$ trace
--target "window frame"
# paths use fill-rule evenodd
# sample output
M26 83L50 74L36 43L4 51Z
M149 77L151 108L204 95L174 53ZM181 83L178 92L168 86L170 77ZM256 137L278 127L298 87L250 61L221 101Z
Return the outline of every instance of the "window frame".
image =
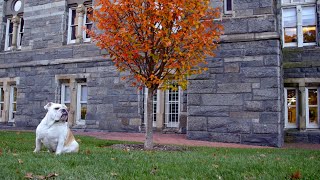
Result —
M75 39L71 39L72 35L72 29L71 27L73 26L77 28L75 29L77 29L79 25L78 26L78 22L73 22L76 24L71 25L72 19L72 11L74 10L76 12L76 16L77 16L76 7L74 6L70 6L72 7L69 7L68 25L67 41L67 44L72 44L76 43L77 34L75 34Z
M315 24L316 32L318 32L317 21L317 8L315 2L311 2L285 3L284 4L282 0L281 16L281 20L282 26L281 28L282 34L281 33L282 39L282 43L284 48L287 47L297 47L312 46L316 46L318 41L318 33L316 33L316 37L315 42L304 43L303 40L304 39L303 35L303 31L302 12L303 7L314 7L315 9ZM283 16L285 8L286 9L291 9L294 8L296 13L296 23L295 27L297 32L297 42L285 43L284 18Z
M86 29L87 27L88 26L86 25L91 24L93 28L93 23L92 21L88 23L87 20L87 14L88 8L92 8L92 5L86 5L85 8L85 13L83 19L84 17L83 21L83 25ZM91 42L91 37L89 38L86 37L86 33L87 34L85 30L82 31L83 41L86 42Z
M224 0L224 14L229 15L231 15L233 11L233 0L230 0L231 6L231 10L229 10L227 9L228 5L228 0Z
M285 128L288 129L293 128L291 129L295 128L298 128L299 118L299 106L300 104L299 99L298 88L290 87L286 87L284 88L285 104ZM289 123L288 118L288 108L292 106L293 107L294 107L293 105L289 106L288 105L288 100L287 102L288 97L288 93L287 95L288 90L295 90L296 98L296 106L295 104L296 112L296 122L295 124L291 123Z
M85 119L81 119L81 106L82 104L86 104L87 108L88 106L88 100L86 101L81 101L81 88L82 86L86 86L88 91L88 88L87 83L78 83L77 86L77 94L76 111L76 125L85 125ZM87 97L88 99L88 95L87 93ZM88 113L88 108L87 111ZM87 113L86 114L87 116Z
M157 125L157 119L158 121L157 115L160 111L160 100L159 102L160 96L160 90L157 90L156 94L153 97L153 114L152 112L153 118L152 116L153 120L153 127L156 127ZM147 116L147 102L148 92L148 88L144 88L144 116L145 122L144 120L143 124L147 124L146 123L148 117ZM155 100L156 98L156 102Z
M4 113L4 87L2 86L0 86L0 121L1 123L3 121L3 117L2 117ZM2 98L3 96L3 100Z
M14 100L14 89L16 89L16 94L17 92L17 86L15 85L10 85L10 89L9 102L9 117L8 122L15 122L15 117L16 111L14 111L14 107L13 104L15 104L17 108L17 99Z
M165 126L171 128L175 128L179 127L180 122L181 110L181 87L179 87L177 91L178 91L177 96L178 94L178 100L176 101L170 101L170 90L166 90L165 97ZM170 110L170 103L178 105L177 109L178 111L178 113L171 113ZM177 118L177 122L172 122L174 121L170 120L170 114L174 114L178 116Z
M69 104L69 107L71 104L71 89L69 84L65 83L63 84L61 84L61 101L60 99L61 104ZM70 100L68 101L65 100L65 94L66 86L68 86L70 90ZM68 110L70 110L70 107L69 108L68 106Z
M320 119L319 116L320 115L319 111L320 107L319 103L320 98L319 93L320 88L318 87L306 87L305 89L306 99L305 97L306 105L306 128L309 129L318 129L320 127L319 124L320 121L318 120ZM310 89L316 89L317 91L317 106L313 105L311 106L317 107L317 125L314 125L310 124L309 119L309 102L308 100L309 96L309 92L308 90Z
M12 44L13 36L13 32L11 33L12 35L11 42L11 46L9 46L10 42L9 31L11 22L13 17L9 17L8 16L6 25L5 42L5 51L9 51L12 50ZM21 36L24 32L24 25L21 29L21 22L24 21L23 17L20 17L19 15L20 21L19 26L16 28L18 28L17 31L17 49L21 50L21 48L22 36ZM19 30L23 29L22 30L22 31ZM11 25L13 26L13 24ZM13 29L13 27L11 28Z

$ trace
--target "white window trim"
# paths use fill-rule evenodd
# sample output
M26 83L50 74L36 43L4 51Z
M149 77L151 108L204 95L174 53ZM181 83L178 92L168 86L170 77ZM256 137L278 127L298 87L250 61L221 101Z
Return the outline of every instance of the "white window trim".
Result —
M171 101L174 103L178 103L178 122L169 122L170 111L169 106L170 108L169 104L171 103L169 100L169 90L166 90L165 97L166 95L165 99L166 97L165 106L165 123L166 127L175 127L173 128L179 127L181 111L180 109L181 105L180 106L181 102L181 89L179 86L178 93L178 101Z
M72 18L72 10L75 10L76 7L70 7L69 9L68 24L68 31L67 40L67 44L72 44L76 42L76 39L71 40L72 30L71 26ZM78 23L77 21L76 23Z
M8 41L10 40L9 35L9 28L12 18L7 18L6 30L5 39L5 51L9 51L13 49L12 48L11 46L9 47L10 42ZM20 33L21 26L21 22L23 17L20 17L20 21L17 31L17 49L21 50L21 45L20 43L22 39L21 38L21 31ZM22 32L23 34L24 32L24 26ZM11 43L12 45L12 42Z
M308 2L294 2L294 0L291 0L291 2L287 3L282 2L285 0L282 0L281 3L282 6L290 5L294 5L307 4L315 4L316 2L316 0L315 0Z
M298 96L298 89L296 88L284 88L285 104L285 128L289 129L290 128L298 128L298 119L299 115L298 112L299 108L297 107L299 107ZM288 122L288 109L287 92L289 90L295 90L296 94L296 106L295 104L296 110L296 122L295 124L291 123Z
M306 95L306 100L305 98L306 104L306 128L313 129L319 128L319 113L320 115L319 110L319 91L320 89L316 87L309 87L305 89ZM310 124L309 121L309 104L308 100L309 94L308 90L311 89L317 89L317 106L318 116L317 114L318 120L318 125Z
M61 104L71 104L71 98L70 96L70 101L65 101L65 90L67 85L70 89L70 85L66 84L62 84L61 87Z
M87 101L81 101L81 87L83 86L87 86L87 84L85 83L78 83L77 90L77 105L76 120L76 124L79 125L85 125L85 119L81 119L81 104L87 104Z
M11 85L10 88L9 104L9 118L8 122L14 122L15 120L13 117L13 113L16 113L16 111L13 111L13 104L16 104L16 101L14 101L14 88L16 88L16 87L15 85Z
M160 111L160 100L159 102L160 96L160 90L157 90L156 96L157 100L155 101L153 101L153 108L156 108L156 113L153 113L153 127L156 127L157 125L157 115ZM145 120L143 124L147 125L146 124L146 122L148 118L147 115L147 102L148 92L148 88L145 88L144 91L144 120ZM154 112L154 109L152 109L152 112ZM154 120L155 118L155 122Z
M285 43L284 30L284 21L283 17L281 18L282 28L282 41L283 47L300 47L309 46L313 46L317 45L317 42L305 43L303 41L303 35L302 16L302 7L310 7L312 6L316 8L316 6L315 2L310 3L311 2L306 3L292 3L290 4L291 6L281 8L281 13L283 16L283 10L286 9L294 8L296 9L297 25L296 23L297 35L297 42ZM316 24L316 32L319 32L318 31L317 23ZM315 11L316 16L317 15L317 11ZM316 42L318 38L319 37L316 37ZM316 17L316 23L317 21L317 18L319 17ZM316 34L316 36L318 36L317 33ZM293 6L291 5L295 5ZM301 5L302 4L304 5Z
M224 14L229 15L231 15L233 12L233 0L231 0L231 5L232 9L228 11L227 8L227 0L224 0Z
M5 51L7 51L11 50L11 45L9 48L9 39L10 41L9 34L9 28L11 20L11 18L8 18L7 21L6 27L5 42Z
M87 21L86 23L87 18L87 14L88 8L91 6L85 6L85 11L83 23L83 26L86 27ZM86 31L84 30L82 31L83 35L83 41L86 42L90 42L91 40L91 38L86 38Z
M2 117L4 113L4 99L1 100L2 95L2 91L4 94L3 87L4 86L0 86L0 122L4 121L3 120ZM1 106L3 108L3 112L1 112Z

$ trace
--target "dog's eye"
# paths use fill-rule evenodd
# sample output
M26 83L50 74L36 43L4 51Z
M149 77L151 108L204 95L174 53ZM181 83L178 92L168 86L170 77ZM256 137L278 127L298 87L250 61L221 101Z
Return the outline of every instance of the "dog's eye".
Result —
M59 110L59 107L57 107L53 109L58 110Z

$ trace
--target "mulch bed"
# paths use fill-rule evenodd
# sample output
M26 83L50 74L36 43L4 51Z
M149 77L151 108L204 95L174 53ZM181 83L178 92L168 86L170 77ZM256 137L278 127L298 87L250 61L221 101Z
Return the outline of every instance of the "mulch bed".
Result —
M110 148L118 149L127 150L125 151L131 150L135 150L144 151L144 144L115 144L109 147L112 147ZM186 151L187 149L186 147L170 145L165 145L155 144L153 150L151 151Z

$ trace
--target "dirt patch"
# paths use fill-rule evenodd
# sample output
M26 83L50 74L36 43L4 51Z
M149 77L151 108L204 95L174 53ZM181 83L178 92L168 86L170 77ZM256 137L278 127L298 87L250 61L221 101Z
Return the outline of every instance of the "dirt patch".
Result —
M116 149L129 150L133 150L144 151L144 144L115 144L109 147ZM170 145L165 145L155 144L153 150L154 151L186 151L187 149L186 147Z

